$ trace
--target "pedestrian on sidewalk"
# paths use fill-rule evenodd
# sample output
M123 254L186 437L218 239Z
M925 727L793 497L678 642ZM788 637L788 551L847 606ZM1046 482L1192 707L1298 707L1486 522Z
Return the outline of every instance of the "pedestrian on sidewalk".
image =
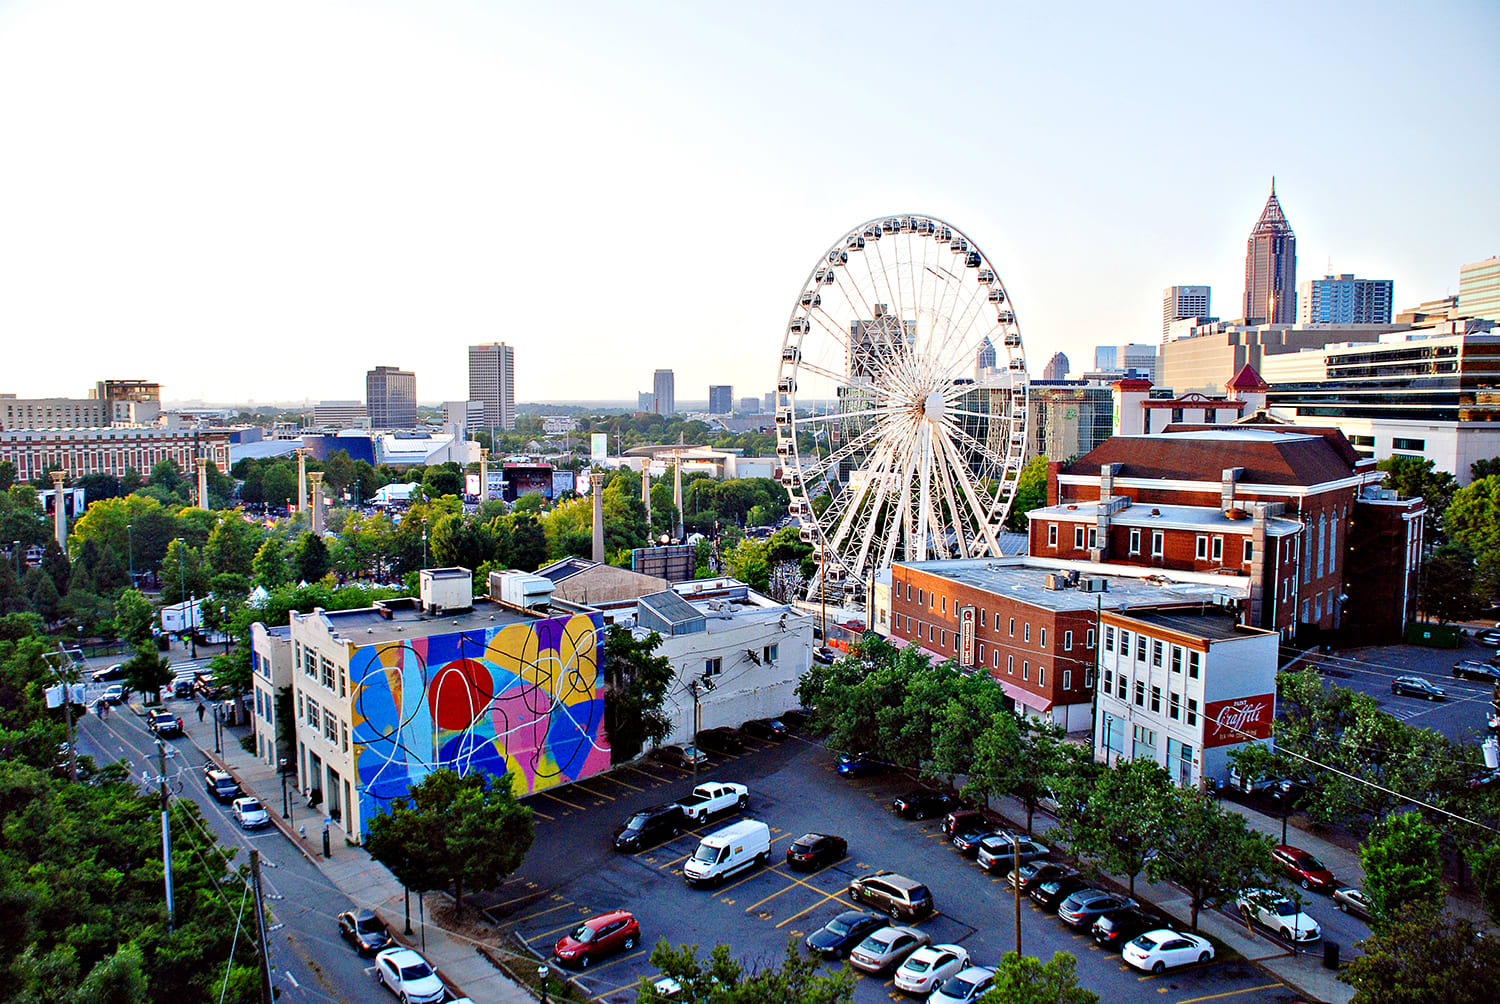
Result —
M201 724L204 721L206 709L202 701L200 700L197 705L197 716Z

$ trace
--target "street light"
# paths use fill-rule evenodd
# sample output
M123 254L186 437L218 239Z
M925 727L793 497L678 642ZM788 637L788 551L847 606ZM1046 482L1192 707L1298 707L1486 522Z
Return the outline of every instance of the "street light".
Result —
M127 522L128 557L131 586L132 590L138 587L135 579L133 561L133 525Z
M427 566L427 528L428 518L424 516L423 521L423 553L422 568L425 570Z
M278 762L278 768L280 774L283 798L283 819L290 819L290 805L287 784L287 773L289 764L287 758L280 758Z
M221 630L224 635L224 653L226 657L229 653L229 641L230 637L228 629L227 614L227 606L222 604L220 608L221 622Z
M550 975L550 971L549 967L545 965L540 965L537 970L538 976L542 982L542 987L541 1004L547 1004L548 998L548 983Z

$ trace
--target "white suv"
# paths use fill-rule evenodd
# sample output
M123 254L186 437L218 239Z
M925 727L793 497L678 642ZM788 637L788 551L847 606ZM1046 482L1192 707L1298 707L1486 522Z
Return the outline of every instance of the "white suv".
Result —
M1319 925L1287 897L1272 890L1259 889L1243 891L1236 902L1242 916L1258 923L1276 933L1284 940L1290 942L1312 942L1322 937Z

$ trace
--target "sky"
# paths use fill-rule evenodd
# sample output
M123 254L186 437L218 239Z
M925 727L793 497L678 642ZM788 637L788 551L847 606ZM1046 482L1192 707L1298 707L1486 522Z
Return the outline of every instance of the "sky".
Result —
M365 370L380 364L415 370L420 401L467 397L466 345L491 340L515 345L518 400L634 399L658 367L675 369L678 401L706 398L710 382L756 397L773 387L785 325L803 281L830 243L870 218L921 212L952 221L981 247L1009 289L1034 377L1055 350L1084 370L1096 345L1159 340L1164 286L1210 283L1216 316L1239 317L1245 241L1276 177L1277 193L1298 238L1298 281L1335 271L1394 280L1397 309L1457 291L1459 265L1500 254L1500 7L1493 3L752 3L282 2L0 1L0 394L80 397L100 378L156 379L168 400L257 402L363 398Z

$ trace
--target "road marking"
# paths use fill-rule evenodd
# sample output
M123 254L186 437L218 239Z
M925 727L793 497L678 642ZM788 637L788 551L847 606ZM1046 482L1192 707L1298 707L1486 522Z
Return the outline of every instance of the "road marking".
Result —
M583 806L577 805L559 797L547 791L543 791L536 793L579 811L585 811Z
M541 911L521 917L508 919L508 923L513 927L517 926L529 920L560 910L578 906L577 902L569 901L557 906ZM581 908L585 914L588 912L587 908Z
M793 920L821 906L829 900L836 900L847 905L852 909L856 908L851 902L841 899L845 891L841 891L823 895L819 901L791 916L776 925L776 929L780 929ZM822 892L814 887L807 886L817 892Z
M658 775L654 774L631 765L623 765L620 769L629 770L648 778L657 784L663 783L664 779Z
M1206 1001L1215 1000L1246 993L1282 987L1283 983L1273 983L1259 986L1240 989L1217 994L1187 999L1177 1002L1177 1004L1198 1004Z
M585 791L592 795L612 801L616 801L616 796L609 795L602 792L596 791L580 781L575 781L572 786Z
M300 989L300 985L293 974L288 970L282 970L282 974L291 985L295 988ZM369 974L373 972L373 968L366 968L364 973Z
M645 789L637 787L621 780L611 773L606 775L597 775L596 780L606 780L637 792L644 792Z
M532 810L533 814L548 821L555 821L556 817L552 816L533 807Z

